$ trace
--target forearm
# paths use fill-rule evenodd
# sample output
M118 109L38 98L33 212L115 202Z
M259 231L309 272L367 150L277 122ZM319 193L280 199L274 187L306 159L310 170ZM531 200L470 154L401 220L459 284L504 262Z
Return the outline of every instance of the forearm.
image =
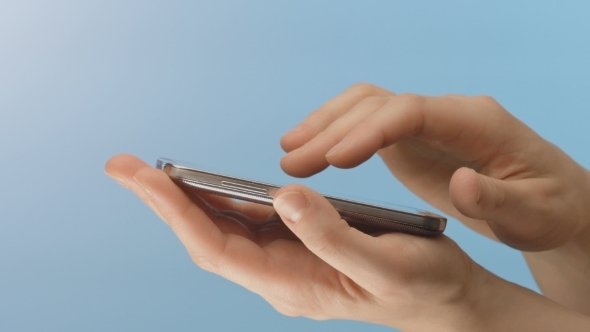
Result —
M527 262L543 294L554 301L566 307L580 312L586 315L590 316L590 250L585 246L575 243L571 243L560 248L548 251L535 253L524 253Z

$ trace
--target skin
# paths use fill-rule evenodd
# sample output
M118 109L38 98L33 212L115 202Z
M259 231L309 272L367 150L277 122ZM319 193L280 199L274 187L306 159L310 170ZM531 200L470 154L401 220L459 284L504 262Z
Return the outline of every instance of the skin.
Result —
M304 186L292 185L281 188L274 197L274 209L251 203L238 203L232 200L203 194L185 192L172 182L166 174L129 155L120 155L112 158L106 165L106 172L120 184L134 192L168 224L184 245L193 261L202 268L229 279L262 296L279 311L289 316L304 316L316 319L351 319L381 324L409 331L587 331L590 327L590 318L562 307L528 290L500 279L476 264L449 237L425 238L399 233L390 233L372 237L348 226L324 197Z
M408 94L397 95L384 89L368 84L357 84L331 100L314 112L281 139L281 145L287 153L280 162L283 170L292 176L305 177L318 173L330 165L342 168L355 167L375 154L379 155L395 177L416 194L437 208L456 218L475 231L522 251L543 293L556 302L590 316L590 180L589 173L559 149L545 140L509 113L492 98L484 96L472 97L453 95L430 97Z

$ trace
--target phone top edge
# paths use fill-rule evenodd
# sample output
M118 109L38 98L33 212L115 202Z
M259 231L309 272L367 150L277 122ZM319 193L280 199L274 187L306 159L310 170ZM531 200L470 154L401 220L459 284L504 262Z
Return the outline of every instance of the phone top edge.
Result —
M190 166L185 166L174 160L160 157L157 161L156 168L164 171L171 177L179 180L185 184L191 184L189 182L193 182L193 187L197 187L200 185L207 185L217 187L217 190L233 190L234 193L240 192L245 195L253 194L267 202L272 200L275 192L282 187L266 183L239 178L193 168ZM445 217L426 211L418 210L412 212L385 207L327 195L324 195L337 210L355 212L358 207L376 212L386 214L391 213L408 218L407 225L419 226L438 231L442 233L446 227L447 221ZM190 175L206 176L208 179L197 180ZM265 188L259 187L255 188L250 185L264 186ZM217 184L210 180L217 179ZM224 180L231 180L237 182L233 183ZM225 182L228 184L221 184Z
M262 182L258 181L254 181L242 178L217 173L194 168L190 166L186 166L179 164L179 162L171 159L165 158L158 158L156 168L161 170L166 171L166 167L169 166L189 172L199 174L206 174L218 177L223 178L231 179L246 182L255 182L258 184L279 189L280 186Z

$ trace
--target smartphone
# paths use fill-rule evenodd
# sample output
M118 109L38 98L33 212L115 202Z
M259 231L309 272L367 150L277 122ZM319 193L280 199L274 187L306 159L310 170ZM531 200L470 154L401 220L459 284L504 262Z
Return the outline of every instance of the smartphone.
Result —
M446 218L430 212L416 210L412 211L405 211L324 195L349 225L368 234L387 232L401 232L423 236L436 236L442 234L446 226ZM280 186L234 177L196 169L183 163L169 159L161 158L157 160L157 168L164 171L177 185L189 190L195 190L226 197L272 206L274 193L278 190Z

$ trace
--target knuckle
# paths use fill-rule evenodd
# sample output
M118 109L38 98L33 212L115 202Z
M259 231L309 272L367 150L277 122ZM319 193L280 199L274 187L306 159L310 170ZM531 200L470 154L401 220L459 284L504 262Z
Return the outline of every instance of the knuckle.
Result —
M329 308L333 307L338 298L328 295L324 289L317 289L313 284L305 283L296 288L288 287L279 289L275 287L275 292L263 296L268 303L276 310L283 315L291 317L305 317L320 320L324 320L334 316L328 314Z
M189 201L187 199L187 201L183 203L181 207L176 211L175 211L169 216L168 220L171 224L171 226L180 224L184 221L186 220L190 220L193 210L192 210L194 205Z
M498 105L498 103L495 98L492 97L488 95L481 95L473 97L473 99L483 104L488 105L494 105L494 106Z
M198 266L202 269L207 271L209 272L213 272L217 271L217 264L215 263L210 259L209 258L202 255L190 252L189 251L189 255L192 261Z
M263 296L268 303L277 311L282 314L289 317L297 317L304 316L305 312L303 309L305 306L301 300L300 294L293 294L293 289L289 287L283 288L271 287L275 291Z
M277 311L283 315L290 317L300 317L304 315L300 309L288 304L288 301L287 303L283 302L277 302L275 303L270 303L276 311Z
M338 251L339 253L337 242L338 244L338 233L336 229L332 228L319 232L315 232L306 239L306 244L315 252L321 255L332 256L337 255Z
M497 209L498 209L506 205L507 199L506 191L499 185L497 181L491 181L490 184L490 188L492 192L492 196L494 197L492 204L492 208Z
M315 110L310 113L309 114L304 122L299 125L303 127L315 124L315 123L319 123L323 122L323 121L326 116L322 111L321 107L320 109Z
M316 135L316 139L321 142L327 143L331 146L335 146L342 138L343 137L335 136L333 132L329 131L323 131Z
M396 98L398 103L408 108L419 108L423 105L424 101L425 100L423 96L417 94L411 93L404 93L399 95L398 95L394 98Z
M374 95L377 91L378 90L376 86L368 83L360 82L362 83L357 83L353 85L346 90L346 92L348 92L356 94L363 96L367 96Z
M461 94L446 94L442 95L442 98L455 99L462 99L466 98L466 96Z
M364 98L358 103L359 107L368 108L374 108L382 106L386 101L388 97L376 96L372 95Z
M332 121L333 113L328 110L324 105L308 114L307 118L300 125L301 127L310 129L315 128L317 129L322 127L322 124L328 124Z

